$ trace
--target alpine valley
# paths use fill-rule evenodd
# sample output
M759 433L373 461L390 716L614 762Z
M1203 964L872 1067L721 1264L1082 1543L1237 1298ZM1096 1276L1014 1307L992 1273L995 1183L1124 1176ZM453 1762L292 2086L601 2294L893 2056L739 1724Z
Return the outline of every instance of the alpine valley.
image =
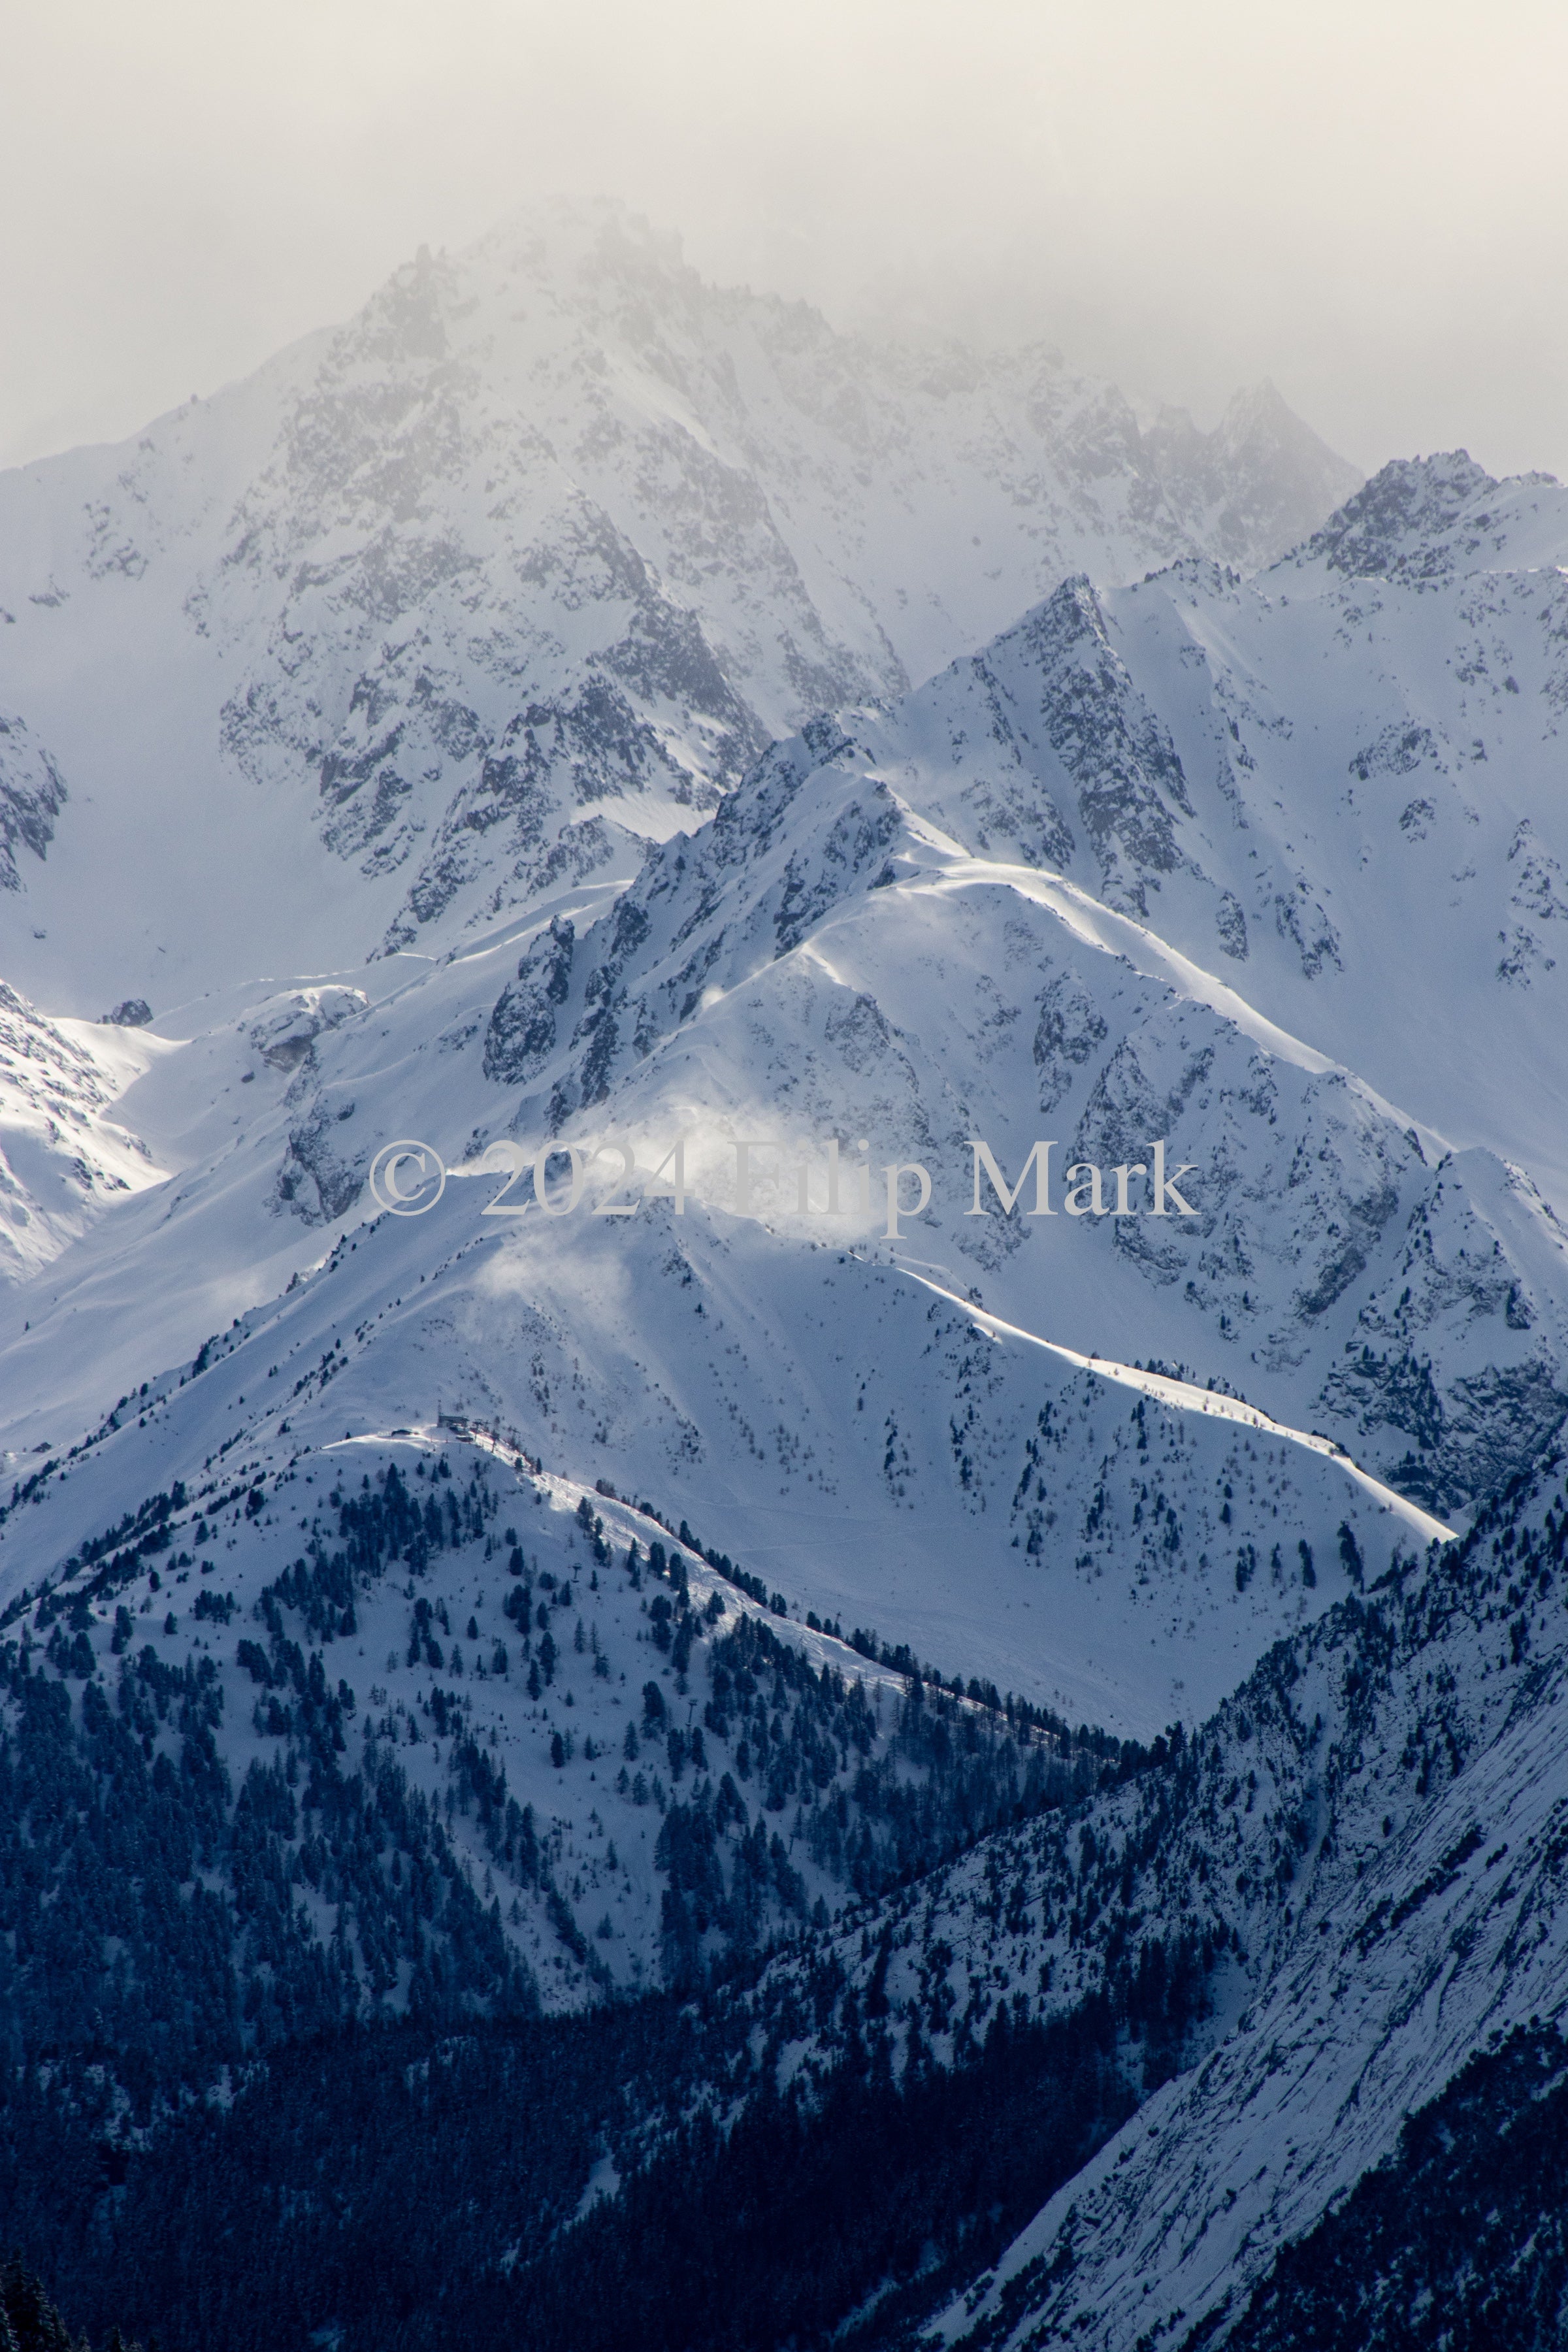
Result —
M1364 483L1262 385L1207 431L1076 373L1055 351L875 343L775 298L710 285L624 208L555 205L398 272L359 315L138 437L0 474L0 2158L6 2326L23 2352L120 2329L176 2352L425 2352L449 2340L587 2352L1556 2347L1568 2339L1568 492L1543 474L1496 482L1462 452L1394 461Z

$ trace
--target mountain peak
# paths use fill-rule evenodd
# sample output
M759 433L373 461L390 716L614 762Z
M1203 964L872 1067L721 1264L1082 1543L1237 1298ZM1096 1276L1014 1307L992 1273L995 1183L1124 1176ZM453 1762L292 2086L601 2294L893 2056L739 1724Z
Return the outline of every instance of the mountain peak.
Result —
M1202 433L1184 411L1165 411L1143 438L1169 496L1193 524L1202 516L1201 532L1211 552L1247 570L1269 559L1264 551L1289 543L1304 517L1341 502L1359 481L1359 474L1292 411L1270 379L1237 392L1213 432Z
M1473 502L1496 491L1500 485L1461 448L1424 457L1392 460L1350 498L1311 542L1314 551L1324 553L1332 568L1360 576L1379 576L1407 562L1417 550L1431 550L1448 536Z

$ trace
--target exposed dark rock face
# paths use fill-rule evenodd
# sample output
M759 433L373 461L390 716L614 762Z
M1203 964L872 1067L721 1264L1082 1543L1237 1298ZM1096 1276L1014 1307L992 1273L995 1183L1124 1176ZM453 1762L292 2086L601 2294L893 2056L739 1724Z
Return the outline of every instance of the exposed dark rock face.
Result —
M66 786L54 761L20 718L0 714L0 887L16 890L22 883L15 855L18 844L42 861L53 837L55 820L67 799Z
M483 1063L486 1076L513 1086L537 1075L557 1043L556 1015L569 995L575 932L570 920L557 917L519 965L517 975L494 1006L485 1038Z

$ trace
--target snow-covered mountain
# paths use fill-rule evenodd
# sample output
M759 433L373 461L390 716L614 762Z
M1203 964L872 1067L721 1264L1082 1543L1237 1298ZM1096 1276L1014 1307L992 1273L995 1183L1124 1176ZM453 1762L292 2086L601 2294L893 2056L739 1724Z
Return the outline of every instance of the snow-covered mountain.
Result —
M1253 564L1319 524L1356 479L1265 387L1239 397L1211 436L1171 416L1142 434L1126 401L1040 347L994 356L878 347L841 336L807 307L704 284L668 238L609 205L529 215L454 259L420 254L342 330L310 337L242 384L158 420L132 446L79 452L0 476L0 709L18 712L49 788L21 835L26 929L3 959L12 981L55 1007L85 1014L134 994L163 1013L236 971L296 973L358 961L382 942L430 947L575 882L626 880L644 845L708 811L767 741L826 707L898 692L987 638L1073 570L1115 583L1192 551Z
M1335 1597L1338 1527L1364 1506L1328 1439L1268 1439L1267 1470L1247 1451L1268 1417L1298 1431L1339 1426L1373 1469L1444 1508L1512 1461L1553 1408L1563 1244L1539 1196L1495 1165L1446 1162L1342 1071L1215 1001L1149 936L1058 881L967 856L878 786L816 765L805 743L773 757L700 836L668 845L597 934L556 918L520 959L492 949L438 965L373 1003L342 986L270 999L153 1068L125 1104L183 1175L117 1217L15 1302L13 1449L68 1448L152 1374L157 1436L124 1433L0 1537L6 1591L27 1585L119 1514L119 1489L162 1490L224 1446L277 1463L322 1437L429 1425L443 1404L505 1431L553 1471L672 1499L805 1610L868 1624L890 1612L929 1653L1111 1729L1150 1732L1184 1706L1211 1705L1295 1612ZM1042 1059L1065 1016L1049 1216L976 1190L974 1139L988 1139L1011 1191L1029 1151ZM366 1178L404 1137L433 1141L455 1172L427 1216L384 1214ZM1197 1213L1150 1215L1150 1180L1128 1176L1130 1217L1118 1219L1114 1165L1159 1140ZM526 1171L555 1129L591 1180L575 1212L543 1215ZM1420 1330L1420 1418L1369 1354L1379 1312L1396 1341ZM260 1355L313 1395L310 1366L333 1364L332 1403L321 1431L256 1377ZM886 1168L925 1167L932 1201L888 1239ZM1062 1179L1080 1153L1104 1170L1100 1214L1071 1215ZM218 1381L201 1344L243 1307L244 1367ZM1363 1541L1370 1555L1440 1532L1416 1510ZM737 1138L751 1139L752 1203L739 1200ZM1315 1588L1301 1577L1300 1541L1325 1564ZM679 1143L686 1198L670 1196Z
M1457 1502L1529 1454L1563 1412L1563 1231L1531 1177L1495 1149L1460 1148L1324 1052L1307 977L1262 949L1261 1010L1190 917L1161 933L1166 898L1237 904L1205 868L1250 861L1278 815L1273 793L1194 796L1156 713L1081 710L1078 688L1118 667L1103 625L1087 661L1042 658L1066 613L1072 643L1088 590L1069 586L1016 631L885 715L813 730L769 759L700 837L658 850L616 912L581 943L560 924L535 944L490 1015L485 1068L522 1091L511 1132L650 1131L726 1071L725 1110L756 1138L877 1130L878 1157L932 1164L947 1181L915 1248L943 1255L948 1278L984 1273L986 1305L1087 1351L1194 1361L1288 1419L1330 1427L1418 1490ZM1552 1097L1468 1101L1463 1076L1513 1037L1520 1066L1552 1065L1552 991L1517 992L1484 968L1495 902L1442 935L1409 926L1415 991L1407 1007L1384 994L1384 949L1345 947L1346 987L1321 1030L1350 1045L1355 1004L1383 1074L1406 1070L1458 1131L1547 1139ZM1107 1214L1075 1226L1059 1190L1049 1220L974 1218L964 1154L970 1138L989 1138L1017 1177L1035 1142L1056 1139L1058 1169L1149 1163L1155 1140L1194 1168L1195 1217L1149 1216L1154 1181L1105 1177ZM1544 759L1509 769L1513 807L1491 813L1489 898L1507 891L1521 805L1555 822ZM795 1175L756 1196L787 1219ZM1352 940L1379 932L1368 903ZM1506 1427L1518 1453L1489 1451Z
M1352 480L1268 392L1240 400L1214 436L1131 412L1048 354L910 353L851 342L804 308L701 284L669 242L606 207L535 215L454 260L421 256L352 321L142 438L0 477L0 1128L7 1288L0 1322L0 2202L93 2312L187 2346L416 2352L455 2335L591 2352L776 2352L780 2344L1312 2347L1319 2317L1434 2295L1431 2250L1390 2184L1467 2204L1550 2343L1553 2255L1520 2187L1479 2210L1474 2115L1535 2148L1560 2092L1562 1435L1568 1398L1568 1175L1562 1126L1565 492L1543 477L1497 484L1458 452Z
M932 680L868 748L881 774L930 809L966 846L1058 869L1229 983L1257 1010L1333 1055L1458 1145L1483 1144L1523 1160L1562 1194L1564 1171L1557 1045L1568 967L1556 950L1568 903L1563 785L1568 493L1547 477L1498 483L1461 454L1385 467L1308 544L1247 582L1211 565L1184 563L1119 592L1071 582L982 654Z
M1187 787L1176 755L1149 781L1158 716L1104 726L1094 779L1065 766L1051 734L1083 668L1039 658L1060 614L1100 610L1078 585L895 707L820 722L765 755L704 827L658 846L607 913L589 890L432 967L405 957L251 1001L152 1067L120 1107L178 1181L132 1203L13 1304L14 1454L79 1442L121 1392L177 1383L215 1328L287 1329L284 1361L329 1361L356 1433L426 1425L457 1405L565 1476L671 1496L805 1610L866 1624L895 1612L907 1639L1070 1715L1139 1735L1219 1697L1306 1601L1292 1546L1329 1560L1312 1608L1332 1600L1344 1473L1302 1462L1285 1548L1247 1501L1234 1441L1248 1412L1336 1445L1418 1507L1415 1544L1532 1458L1563 1415L1568 1255L1556 1214L1526 1170L1479 1144L1464 1150L1277 1021L1159 933L1153 917L1215 894L1208 867L1266 833L1270 807ZM144 1465L71 1474L71 1486L163 1488L223 1444L283 1459L300 1437L251 1376L219 1396L206 1372ZM406 1137L433 1144L455 1175L428 1217L392 1218L367 1181L379 1155ZM531 1167L544 1146L577 1152L586 1188L575 1212L543 1214ZM60 1558L116 1516L109 1491L37 1524ZM1129 1382L1169 1415L1169 1474L1150 1485ZM10 1591L44 1572L32 1536L8 1529L0 1545ZM1132 880L1096 868L1095 824L1143 852ZM1501 992L1544 1054L1535 992ZM1147 850L1181 823L1195 846L1159 866ZM300 1279L351 1250L354 1282ZM1450 1036L1460 1038L1471 998L1456 992ZM1157 1167L1184 1172L1161 1210Z

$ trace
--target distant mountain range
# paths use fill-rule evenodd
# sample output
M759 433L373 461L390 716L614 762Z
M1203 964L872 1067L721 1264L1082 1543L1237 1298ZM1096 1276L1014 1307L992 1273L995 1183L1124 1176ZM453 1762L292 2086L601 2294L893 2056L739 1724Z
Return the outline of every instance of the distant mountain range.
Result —
M0 1226L10 1285L0 1302L0 2203L70 2321L156 2332L162 2345L403 2352L456 2333L543 2347L1044 2346L1437 2344L1422 2295L1561 2332L1561 2266L1528 2175L1487 2210L1467 2132L1535 2151L1560 2087L1562 1423L1568 1410L1568 1159L1563 1147L1568 494L1544 475L1496 483L1462 453L1393 462L1363 485L1264 387L1206 435L1074 375L1056 355L873 348L797 305L710 287L623 210L557 207L397 274L359 317L141 437L0 476ZM1489 2232L1484 2280L1444 2269L1443 2200Z

